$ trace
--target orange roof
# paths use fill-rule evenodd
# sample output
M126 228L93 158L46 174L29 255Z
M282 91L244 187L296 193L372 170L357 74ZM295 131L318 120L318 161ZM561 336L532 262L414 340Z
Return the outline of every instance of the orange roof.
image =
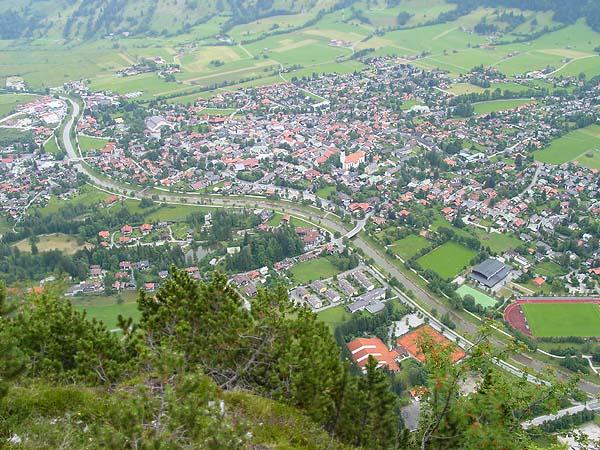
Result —
M421 362L425 362L425 355L423 355L419 349L419 342L424 336L428 336L436 343L444 347L451 346L455 347L451 355L452 362L457 362L465 356L465 352L429 325L425 325L413 331L408 333L397 340L397 344L405 349L412 356Z
M347 346L352 355L352 359L356 365L362 369L366 366L369 356L373 356L378 362L378 366L382 367L385 366L391 371L399 371L400 369L396 360L400 355L395 351L390 351L384 343L378 338L358 338L347 344Z
M544 284L545 283L545 279L541 277L535 277L537 278L533 278L532 281L535 285L540 286Z
M352 164L356 163L360 161L365 157L366 153L363 151L359 150L359 151L353 153L346 156L344 162L347 164Z

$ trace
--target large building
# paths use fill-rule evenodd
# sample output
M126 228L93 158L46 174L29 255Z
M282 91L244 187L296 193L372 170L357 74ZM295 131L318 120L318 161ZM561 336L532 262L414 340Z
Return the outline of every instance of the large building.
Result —
M451 352L450 355L452 362L456 362L465 357L465 352L454 343L429 325L424 325L412 331L397 339L397 350L399 354L407 353L414 358L422 362L425 362L425 356L420 350L420 344L423 339L430 339L436 348L447 349Z
M495 286L506 278L510 271L510 269L504 264L498 260L493 258L490 258L473 267L470 277L485 287L491 288Z
M378 338L357 338L346 345L352 355L352 359L356 365L364 371L370 355L373 356L378 362L378 367L385 367L390 371L395 372L400 370L397 360L399 358L399 354L395 350L390 351L384 343Z
M365 162L366 153L360 150L350 154L346 156L345 152L340 152L340 161L344 170L349 170L358 167L361 163Z

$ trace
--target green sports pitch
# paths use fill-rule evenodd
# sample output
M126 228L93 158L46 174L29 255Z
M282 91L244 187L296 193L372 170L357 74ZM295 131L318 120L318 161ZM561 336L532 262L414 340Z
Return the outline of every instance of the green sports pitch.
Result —
M521 305L527 319L532 334L536 337L562 337L566 336L589 337L600 337L600 305L593 303L525 303Z

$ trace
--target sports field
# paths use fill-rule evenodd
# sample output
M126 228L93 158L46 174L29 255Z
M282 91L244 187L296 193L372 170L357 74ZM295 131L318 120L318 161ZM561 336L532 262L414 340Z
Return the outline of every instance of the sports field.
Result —
M520 305L524 312L531 331L534 336L539 337L575 336L582 337L595 337L600 336L600 305L593 303L524 303Z
M592 125L587 127L570 132L563 136L552 141L548 147L534 153L535 159L542 162L552 164L561 164L584 157L588 152L597 153L600 148L600 125ZM591 161L598 161L598 158L590 158ZM585 160L581 161L585 164Z
M467 285L463 285L456 291L463 299L467 295L471 295L475 299L475 303L476 303L484 307L493 307L496 303L495 299L482 292Z
M476 256L476 252L465 247L455 242L449 241L431 251L417 260L420 265L425 269L431 269L443 278L448 279L453 278L469 265L470 261Z

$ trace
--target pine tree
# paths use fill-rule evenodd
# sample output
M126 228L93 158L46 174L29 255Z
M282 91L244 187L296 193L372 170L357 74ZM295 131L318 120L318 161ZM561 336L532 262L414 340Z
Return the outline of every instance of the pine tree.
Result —
M23 356L17 345L17 341L11 334L8 325L9 315L14 312L14 308L8 305L4 285L0 283L0 400L5 396L8 390L8 383L16 378L23 373L25 367Z

